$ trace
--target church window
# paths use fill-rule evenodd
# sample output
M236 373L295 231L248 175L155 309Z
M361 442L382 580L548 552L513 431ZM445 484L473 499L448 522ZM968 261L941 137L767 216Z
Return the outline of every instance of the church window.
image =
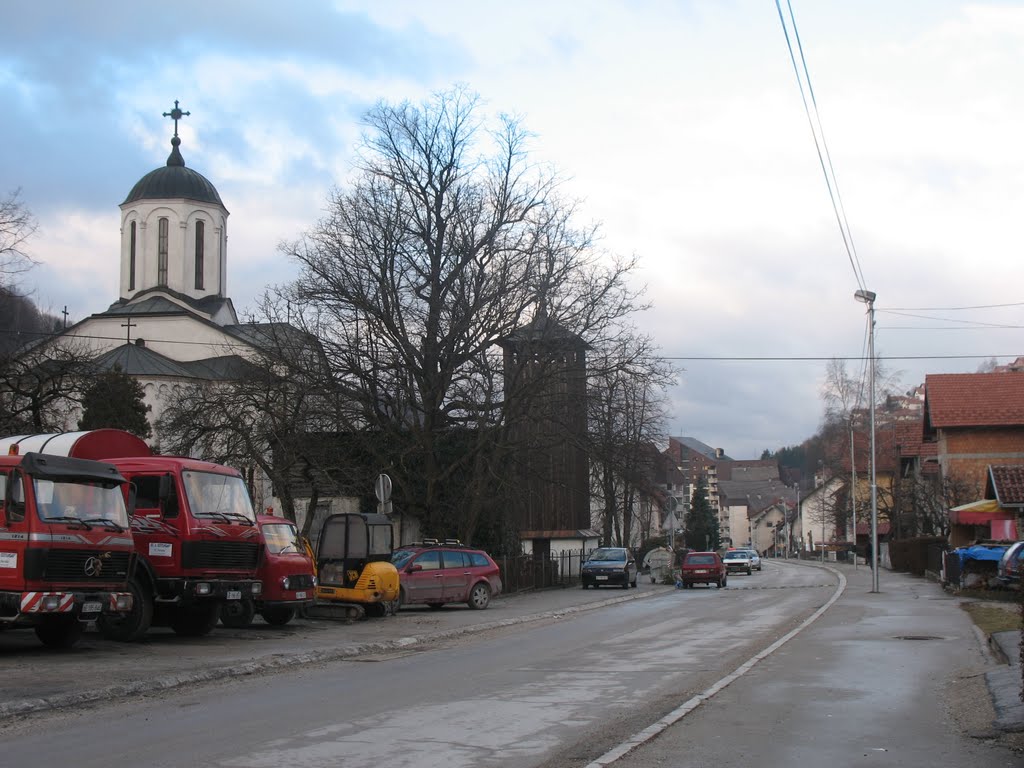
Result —
M161 286L166 286L168 281L168 251L169 223L167 218L160 218L158 222L158 263L157 267L158 277L157 283Z
M195 239L195 289L204 289L204 245L205 237L204 233L205 227L203 221L196 222Z
M137 227L136 222L132 221L130 225L130 249L129 272L129 290L135 290L136 259Z

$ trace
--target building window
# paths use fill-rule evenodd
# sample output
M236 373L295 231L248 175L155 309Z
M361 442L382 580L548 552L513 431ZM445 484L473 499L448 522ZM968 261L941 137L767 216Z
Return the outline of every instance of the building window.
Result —
M204 289L204 222L199 221L196 223L195 246L195 289Z
M158 247L157 284L161 286L166 286L168 278L168 250L169 224L167 218L160 218L158 222Z
M136 259L137 227L136 222L132 221L130 225L130 250L129 273L129 290L135 290Z

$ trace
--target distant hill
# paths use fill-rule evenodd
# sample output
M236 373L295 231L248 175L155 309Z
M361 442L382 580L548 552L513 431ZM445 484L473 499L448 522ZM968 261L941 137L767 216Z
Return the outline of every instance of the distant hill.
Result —
M61 329L63 323L59 318L42 311L36 305L29 297L21 295L10 288L0 286L0 356L6 356L19 347L42 336Z

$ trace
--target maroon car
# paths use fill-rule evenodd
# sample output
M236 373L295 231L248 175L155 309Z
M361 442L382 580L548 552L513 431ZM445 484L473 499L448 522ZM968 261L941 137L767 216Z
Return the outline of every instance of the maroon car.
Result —
M399 606L425 604L433 608L439 608L447 603L466 603L470 608L480 610L487 607L492 597L500 593L502 589L499 567L487 553L481 550L466 547L455 541L438 542L426 541L419 544L406 545L393 552L392 561L399 573L400 587Z
M714 552L702 552L692 551L686 554L681 566L680 580L683 588L691 588L696 584L701 583L710 585L715 584L719 589L727 586L727 576L726 567L718 553Z

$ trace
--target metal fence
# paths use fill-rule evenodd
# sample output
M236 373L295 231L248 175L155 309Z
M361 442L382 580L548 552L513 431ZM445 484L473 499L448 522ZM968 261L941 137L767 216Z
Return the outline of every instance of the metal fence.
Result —
M504 593L512 593L554 587L566 587L579 583L581 566L586 557L585 551L581 549L552 553L547 557L537 557L533 555L521 555L494 559L500 569Z

